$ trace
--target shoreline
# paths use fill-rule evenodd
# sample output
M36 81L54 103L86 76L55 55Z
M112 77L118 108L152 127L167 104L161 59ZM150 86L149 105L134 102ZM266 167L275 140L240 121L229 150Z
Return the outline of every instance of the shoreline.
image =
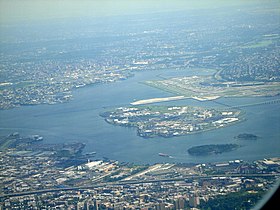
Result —
M236 125L237 124L247 121L247 119L246 118L242 118L237 121L233 122L232 122L228 124L222 125L224 126L219 126L205 129L203 130L195 131L180 135L163 136L159 135L155 135L151 137L147 137L141 136L137 133L137 137L138 136L145 139L152 139L158 137L162 137L168 139L173 138L186 136L191 135L193 135L206 132L215 130L220 129L221 129ZM129 126L120 125L123 127L131 128L132 127L137 129L138 131L138 128L134 126L129 127Z
M171 97L156 98L146 99L140 100L130 103L130 104L135 106L136 105L140 105L149 104L162 102L173 101L187 99L190 97L180 96L173 96Z

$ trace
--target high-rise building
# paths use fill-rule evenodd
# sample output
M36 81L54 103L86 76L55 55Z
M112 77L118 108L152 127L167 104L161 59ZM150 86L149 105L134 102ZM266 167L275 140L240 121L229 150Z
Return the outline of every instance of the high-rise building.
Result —
M94 202L92 200L88 200L85 207L86 210L94 210Z
M94 210L99 210L100 208L100 202L97 200L95 200L94 203Z
M196 207L200 204L200 200L198 196L196 195L191 195L189 199L189 203L191 207Z
M174 203L174 209L179 210L180 209L184 209L185 207L185 199L182 197L179 198L174 200L173 205Z
M179 209L184 209L185 207L185 199L182 197L181 196L178 200L179 205Z
M77 204L77 208L75 209L80 210L86 209L85 208L85 203L83 202L78 202Z
M156 210L165 210L165 204L163 203L158 203L156 206Z

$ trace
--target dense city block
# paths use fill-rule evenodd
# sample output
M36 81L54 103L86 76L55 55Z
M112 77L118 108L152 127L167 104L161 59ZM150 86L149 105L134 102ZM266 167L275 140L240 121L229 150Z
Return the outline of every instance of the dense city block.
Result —
M260 13L257 6L247 10L230 10L228 16L224 16L225 10L214 9L200 16L193 11L162 14L148 15L144 17L133 16L130 22L124 17L111 17L110 25L106 28L102 24L109 20L105 19L99 23L93 23L88 20L83 22L75 21L71 22L80 30L72 31L76 27L62 29L52 30L53 23L44 25L44 29L38 32L36 38L31 32L34 26L12 26L1 40L0 75L0 109L7 109L23 105L48 104L62 103L71 100L73 89L92 84L107 83L129 78L135 71L176 69L179 71L183 69L198 68L214 69L219 72L215 78L217 81L205 81L211 89L220 85L234 84L244 86L248 83L251 89L262 87L258 83L268 83L269 90L273 89L273 95L279 93L279 88L275 88L280 80L279 61L279 29L277 21L278 15L274 8L267 7L265 13ZM16 38L14 32L19 31ZM267 95L263 91L259 95ZM72 35L66 32L73 31ZM63 24L63 19L58 22ZM170 24L162 24L166 21ZM20 27L26 27L23 31Z
M28 206L32 209L55 209L59 208L78 209L177 209L206 208L215 206L215 199L222 199L225 195L229 199L238 199L244 203L235 203L231 205L243 205L248 208L256 204L260 199L273 185L280 175L280 158L273 158L258 160L251 162L239 160L234 160L226 162L193 164L179 163L161 163L149 165L139 165L113 160L98 159L80 153L73 156L64 155L58 156L47 153L42 150L33 151L21 150L23 148L15 147L0 152L1 171L0 176L1 181L0 188L0 203L3 209L20 209ZM220 205L226 205L228 200L224 200ZM62 164L70 161L76 160L70 164ZM246 203L249 197L252 203ZM80 163L77 160L84 160Z

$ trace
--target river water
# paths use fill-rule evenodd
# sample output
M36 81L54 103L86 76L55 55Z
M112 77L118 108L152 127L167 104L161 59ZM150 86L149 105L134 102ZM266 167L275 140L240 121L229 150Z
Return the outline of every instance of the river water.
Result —
M170 138L159 138L145 139L136 135L136 129L114 126L106 123L99 114L109 108L124 106L128 106L132 101L158 97L167 97L173 95L142 84L141 81L157 79L159 75L165 77L206 74L213 73L213 71L208 72L189 69L183 71L170 70L135 72L135 76L127 80L114 83L88 86L83 88L78 89L73 92L74 99L68 103L63 104L49 105L25 106L14 109L0 111L0 135L7 135L14 132L19 132L22 136L27 135L38 134L44 136L44 143L81 142L86 143L85 152L97 151L96 158L100 158L105 157L116 160L137 163L174 162L218 162L238 159L247 160L253 160L271 157L280 157L280 104L269 104L254 106L243 108L245 112L246 121L224 128L185 136ZM187 149L193 146L208 144L220 144L223 143L236 143L243 146L234 151L217 155L202 157L195 157L191 156L187 153ZM280 98L279 96L270 98L223 98L216 101L233 105L239 105L266 101ZM162 105L185 105L215 107L224 107L214 102L201 102L190 99L184 100L158 103ZM241 133L252 133L262 137L255 141L238 140L233 137ZM159 156L158 153L167 153L175 158L167 158Z

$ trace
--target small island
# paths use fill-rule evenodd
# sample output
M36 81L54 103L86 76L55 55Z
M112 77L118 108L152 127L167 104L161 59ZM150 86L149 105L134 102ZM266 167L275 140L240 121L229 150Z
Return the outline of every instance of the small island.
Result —
M248 140L257 140L259 137L253 134L252 134L242 133L244 134L240 134L234 138L237 138L235 139Z
M220 154L225 152L229 152L234 150L241 146L237 145L238 144L211 144L209 145L204 145L191 147L188 151L189 154L195 156L202 156L216 154Z

